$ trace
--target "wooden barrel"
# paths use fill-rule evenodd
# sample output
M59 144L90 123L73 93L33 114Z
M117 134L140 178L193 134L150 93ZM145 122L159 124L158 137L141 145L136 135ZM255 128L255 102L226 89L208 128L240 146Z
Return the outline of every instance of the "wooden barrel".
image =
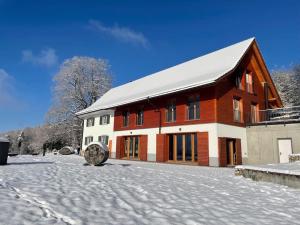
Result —
M109 155L109 150L107 146L105 144L101 143L91 143L86 149L84 152L84 157L88 164L93 165L99 165L103 163L108 159Z

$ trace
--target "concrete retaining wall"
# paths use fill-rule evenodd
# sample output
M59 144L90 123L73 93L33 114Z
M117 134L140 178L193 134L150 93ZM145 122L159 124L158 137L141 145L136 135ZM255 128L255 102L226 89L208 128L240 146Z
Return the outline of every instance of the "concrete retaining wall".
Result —
M265 125L253 126L247 127L246 131L247 135L248 157L247 164L260 164L279 163L279 158L278 139L283 138L292 138L292 143L293 153L300 153L300 123L294 123L292 124L287 124Z
M295 188L300 188L300 177L299 175L287 174L271 172L260 171L256 170L246 169L241 169L236 172L238 174L236 175L241 175L245 177L246 178L250 178L255 181L259 181L270 182L279 184Z

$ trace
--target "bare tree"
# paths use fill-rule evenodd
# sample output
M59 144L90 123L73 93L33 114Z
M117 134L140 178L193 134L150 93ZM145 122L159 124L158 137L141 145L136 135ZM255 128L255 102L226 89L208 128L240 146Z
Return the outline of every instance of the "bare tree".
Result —
M95 102L100 97L111 88L112 82L112 78L109 65L106 60L87 57L78 57L76 56L63 62L58 73L54 76L53 101L52 106L47 114L47 121L53 129L52 138L64 138L68 144L76 145L81 142L82 121L75 116L75 113L86 108Z
M276 70L272 72L272 77L274 81L278 91L284 104L284 106L300 106L300 65L296 65L295 67L291 69L281 70Z

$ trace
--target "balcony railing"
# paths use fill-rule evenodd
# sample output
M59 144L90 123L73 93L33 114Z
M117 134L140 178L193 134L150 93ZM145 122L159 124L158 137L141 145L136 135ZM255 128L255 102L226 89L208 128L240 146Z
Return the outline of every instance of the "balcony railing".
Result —
M256 120L254 120L251 114L247 120L249 125L254 124L261 124L280 123L300 122L300 106L294 106L292 107L287 107L274 109L260 110L258 113Z

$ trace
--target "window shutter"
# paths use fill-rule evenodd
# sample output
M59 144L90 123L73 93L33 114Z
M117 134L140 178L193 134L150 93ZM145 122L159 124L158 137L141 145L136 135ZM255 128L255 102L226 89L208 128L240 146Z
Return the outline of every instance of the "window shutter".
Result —
M104 124L103 123L103 116L100 116L100 125Z
M107 124L110 124L110 115L107 115Z
M87 145L87 137L85 137L85 145Z

